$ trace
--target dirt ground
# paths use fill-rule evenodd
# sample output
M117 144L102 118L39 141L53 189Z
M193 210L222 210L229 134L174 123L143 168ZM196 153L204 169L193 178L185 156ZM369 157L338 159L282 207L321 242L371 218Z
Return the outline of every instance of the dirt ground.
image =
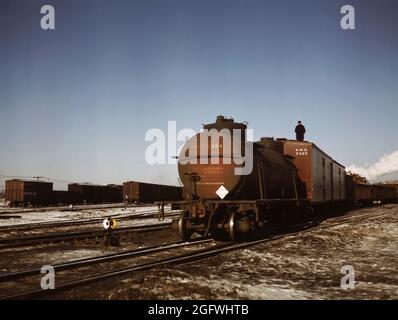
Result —
M77 288L57 295L56 298L67 299L398 299L398 205L385 205L380 207L357 209L354 214L383 215L367 219L355 219L327 229L310 231L299 236L291 236L245 249L224 254L211 259L184 265L155 269L105 281L82 288ZM353 288L344 289L340 286L343 275L340 269L344 266L351 266L355 278L350 277Z

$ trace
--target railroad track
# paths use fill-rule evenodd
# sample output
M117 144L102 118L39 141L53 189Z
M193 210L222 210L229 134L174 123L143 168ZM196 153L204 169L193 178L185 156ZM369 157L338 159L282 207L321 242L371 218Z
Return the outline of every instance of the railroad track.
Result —
M20 237L15 237L0 239L0 249L12 248L24 246L31 246L41 244L49 244L78 241L93 239L97 240L107 238L107 232L103 229L97 229L93 230L89 230L74 232L69 232L44 234ZM171 226L171 222L165 222L149 225L140 225L117 228L113 230L113 235L122 235L133 232L145 232L162 230L166 227Z
M103 204L81 205L73 205L72 209L68 206L60 206L44 207L40 207L20 209L9 208L1 210L0 214L10 214L40 212L55 211L53 210L60 211L82 211L96 209L126 208L143 207L153 206L154 205L142 204L131 204L126 206L125 203L117 203L113 204Z
M91 258L76 260L64 263L53 265L55 271L59 273L59 272L81 268L86 266L117 261L151 255L158 253L168 253L174 250L187 248L205 244L211 244L214 239L201 239L189 242L184 242L180 241L151 246L142 248L99 256ZM0 275L0 285L6 282L13 281L35 275L40 275L41 268L32 268L32 269L9 273ZM0 300L20 298L28 298L34 292L32 297L42 290L31 290L26 292L7 295L0 297ZM3 293L4 289L2 289Z
M75 260L63 263L53 265L55 271L60 271L72 269L90 265L99 263L110 262L118 260L126 259L143 255L148 254L156 253L165 250L175 249L177 248L190 246L199 244L206 243L213 241L212 239L202 239L186 243L179 241L146 247L115 253L83 259ZM40 274L41 268L34 268L26 270L20 271L3 274L0 274L0 283L6 281L14 280L28 276Z
M86 225L90 224L101 223L105 217L101 217L90 219L82 219L70 221L51 222L33 223L23 224L0 227L0 232L5 232L9 233L14 232L18 232L35 230L51 228L60 228L64 227ZM149 218L157 218L158 214L157 210L150 210L146 211L142 211L138 213L133 213L124 215L118 214L106 216L109 217L116 218L120 221L124 221L140 219ZM180 213L174 213L170 210L165 211L165 218L175 217L180 215Z
M84 277L84 278L58 283L54 290L48 290L36 289L0 297L0 299L28 299L38 298L44 296L50 296L55 293L107 279L125 275L132 272L148 270L153 268L171 265L190 263L208 259L224 253L249 247L267 242L271 242L287 238L300 236L311 232L334 228L345 222L358 222L364 220L372 220L386 215L386 213L376 215L364 216L360 215L336 217L337 221L321 224L317 221L304 224L299 224L285 228L275 228L271 233L260 238L241 243L237 242L216 244L207 248L158 259L154 259L148 262L138 263L134 265ZM72 262L72 266L76 267L80 264L94 264L98 262L105 262L101 259L109 259L118 260L118 255L104 258L102 257L83 260ZM33 269L0 276L0 280L18 278L38 272L38 269ZM156 247L139 249L145 255L150 250L160 251L161 249ZM57 266L59 268L68 268L68 263ZM136 253L132 252L125 254L128 255L138 254L141 252L136 250ZM274 234L274 232L285 232L282 234Z

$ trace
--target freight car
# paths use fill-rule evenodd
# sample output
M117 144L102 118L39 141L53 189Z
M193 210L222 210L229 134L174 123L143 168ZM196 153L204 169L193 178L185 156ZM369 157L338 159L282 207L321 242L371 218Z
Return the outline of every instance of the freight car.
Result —
M123 200L123 185L109 184L105 186L105 198L106 202L113 203L121 203Z
M376 184L354 184L354 200L356 203L367 204L382 203L386 203L394 201L397 197L396 189L393 187Z
M398 196L398 182L386 182L379 184L384 187L388 187L392 189L395 189L395 195Z
M170 201L177 201L182 200L182 188L175 186L165 185L146 183L134 181L128 181L123 184L123 196L124 200L128 203L153 203L157 201L161 201L165 202Z
M382 184L374 184L354 183L352 174L346 174L345 180L346 184L346 200L353 204L368 205L372 204L393 202L397 200L398 196L398 189L394 185Z
M68 185L68 192L80 194L79 195L81 203L90 204L109 203L122 202L122 186L116 185L98 185L87 183L73 183Z
M354 183L353 187L354 193L353 191L354 197L354 202L356 203L365 204L369 204L373 202L372 198L373 186L368 184L364 184Z
M312 205L328 204L341 201L345 199L345 167L333 159L313 143L305 141L287 140L282 138L283 144L283 153L294 158L293 162L297 170L300 180L304 183L306 190L305 198L309 200Z
M69 192L73 192L79 194L82 202L88 204L93 204L102 203L103 199L103 187L104 186L87 183L70 183L72 184L68 184L68 190Z
M9 202L10 206L37 206L60 205L81 204L90 203L88 204L109 203L118 203L122 202L122 185L108 185L104 186L87 184L79 184L77 183L69 184L68 191L59 191L53 190L53 183L49 182L29 180L23 180L16 179L6 181L5 200Z
M372 193L372 198L373 202L381 203L384 202L389 202L393 201L396 197L396 189L393 187L386 186L378 184L374 184L373 186Z
M51 204L52 200L52 195L53 183L49 182L38 181L30 180L24 180L15 179L6 181L5 200L9 202L11 207L17 206L40 205L46 205Z
M79 193L77 192L63 191L53 190L51 196L51 204L54 205L69 205L78 204L82 203L81 197Z
M183 185L184 201L174 203L183 210L179 220L179 232L182 239L187 241L194 232L204 235L226 233L232 241L241 234L251 232L270 221L287 223L296 220L300 220L313 210L327 206L353 203L353 197L357 200L392 197L393 194L374 186L364 187L355 185L345 172L345 167L336 161L312 142L283 139L264 138L255 142L246 141L246 123L239 123L219 115L215 123L204 125L204 131L196 135L186 142L178 157L178 172ZM252 171L246 175L236 175L235 169L246 166L247 162L252 162ZM240 150L241 163L236 163L236 150ZM230 132L229 139L221 135L221 131ZM252 155L246 154L246 150L252 150ZM241 132L235 136L236 131ZM219 160L211 162L215 158Z

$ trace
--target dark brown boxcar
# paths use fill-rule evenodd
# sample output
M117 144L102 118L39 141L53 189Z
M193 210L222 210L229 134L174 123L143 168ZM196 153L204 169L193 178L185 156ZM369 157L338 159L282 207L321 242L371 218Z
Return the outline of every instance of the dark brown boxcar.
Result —
M372 185L362 184L354 184L354 198L355 202L363 203L364 204L368 204L372 203L373 199L372 198L372 189L373 191Z
M63 205L78 204L82 202L80 196L81 195L77 192L65 191L53 191L52 194L52 204L55 205Z
M381 186L389 187L395 190L396 191L390 191L391 194L390 194L393 198L394 200L398 200L398 182L387 182L380 185L383 185Z
M86 183L74 183L68 185L68 191L73 192L80 194L80 198L83 203L113 203L122 201L122 185L97 185Z
M42 205L51 204L51 195L53 187L53 183L40 181L24 180L15 179L6 181L6 201L10 201L10 206Z
M377 184L379 185L373 185L372 194L372 199L373 201L382 202L388 202L396 198L395 192L395 188L390 186L382 185Z
M131 203L137 202L140 203L152 203L156 201L178 201L182 199L182 188L174 186L163 185L147 183L132 181L123 183L123 193L124 201Z
M83 203L89 203L93 204L98 203L102 203L104 198L104 193L103 186L86 183L74 183L68 185L68 191L72 192L76 192L80 194L81 199Z
M105 186L105 202L114 203L122 202L123 198L123 187L122 185L108 184L109 185Z

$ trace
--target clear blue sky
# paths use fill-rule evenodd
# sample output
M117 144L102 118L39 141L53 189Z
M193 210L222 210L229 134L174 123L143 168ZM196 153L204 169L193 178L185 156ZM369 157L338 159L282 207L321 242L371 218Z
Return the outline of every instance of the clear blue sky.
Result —
M296 121L301 119L307 128L307 139L313 141L344 165L373 163L382 155L398 149L398 1L372 1L290 0L259 1L249 0L45 0L0 0L0 174L26 176L41 175L68 181L88 181L96 183L118 183L128 178L141 180L176 184L176 166L150 166L145 164L144 154L147 143L143 140L149 128L167 128L167 120L176 120L179 129L187 127L199 130L202 123L212 122L218 114L231 116L240 121L248 121L257 138L261 136L293 137ZM356 8L356 31L343 31L340 27L340 7L349 3ZM56 12L56 31L40 30L40 7L45 4L54 5Z

